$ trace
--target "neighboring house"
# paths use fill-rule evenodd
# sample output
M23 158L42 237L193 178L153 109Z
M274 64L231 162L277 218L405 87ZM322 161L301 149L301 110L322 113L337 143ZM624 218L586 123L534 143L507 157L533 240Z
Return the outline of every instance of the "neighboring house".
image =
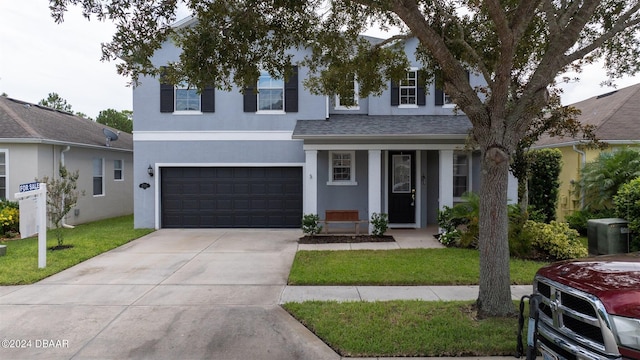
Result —
M582 111L578 118L581 123L595 126L596 137L610 146L603 150L589 148L582 140L568 137L553 137L545 136L538 141L533 148L557 148L561 150L563 163L560 175L560 184L557 215L558 220L564 220L566 216L577 210L581 209L580 195L573 190L573 183L579 180L580 170L586 163L595 160L601 151L614 151L618 147L640 145L640 84L608 92L570 105Z
M76 205L65 218L66 224L73 225L133 213L133 179L132 175L133 145L132 134L120 133L117 141L108 141L103 130L106 128L117 133L117 130L72 114L2 96L0 96L0 198L15 201L14 194L19 192L19 184L34 182L45 177L58 178L60 163L70 171L79 170L78 189L84 192L84 196L80 196Z
M322 220L326 210L358 210L360 219L370 219L373 213L388 213L391 227L423 228L437 223L438 208L453 205L465 191L479 190L479 156L464 149L470 126L469 118L455 112L449 97L430 84L425 88L418 85L419 64L414 55L418 43L415 39L406 42L406 51L413 66L400 84L392 84L379 96L355 99L355 105L342 106L339 97L313 95L302 86L302 80L308 76L308 69L293 64L293 75L286 82L263 73L254 89L225 91L207 88L200 94L184 85L163 84L159 78L144 77L133 91L135 168L134 173L135 227L177 228L220 227L259 228L300 227L302 214L318 214ZM161 66L178 59L181 50L169 42L153 57L154 65ZM303 59L305 50L292 51L294 62ZM482 85L481 77L471 74L471 85ZM513 186L509 197L515 201L517 197ZM137 186L144 183L152 183L148 190Z

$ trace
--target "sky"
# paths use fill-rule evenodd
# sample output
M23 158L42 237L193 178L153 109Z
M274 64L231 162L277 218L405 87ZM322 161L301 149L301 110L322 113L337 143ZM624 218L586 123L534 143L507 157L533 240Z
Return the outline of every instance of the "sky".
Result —
M71 105L74 112L81 112L95 119L100 111L108 109L123 110L132 110L132 88L127 84L130 80L116 73L116 62L101 62L101 43L110 42L116 26L108 22L101 22L95 19L88 21L82 16L79 8L71 7L62 24L56 24L50 14L48 0L0 0L0 93L6 93L9 97L28 102L35 103L47 98L49 93L55 92L63 98ZM581 82L564 85L563 105L569 104L613 90L613 88L601 87L600 83L606 79L604 72L599 66L593 66L580 74ZM640 75L633 78L628 77L615 81L618 88L640 83Z

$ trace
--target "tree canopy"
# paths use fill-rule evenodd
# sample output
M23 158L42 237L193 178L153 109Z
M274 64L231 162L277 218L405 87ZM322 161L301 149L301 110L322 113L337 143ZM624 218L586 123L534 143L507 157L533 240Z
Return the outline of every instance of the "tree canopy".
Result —
M132 118L133 112L129 110L118 111L114 109L108 109L100 111L96 118L96 122L128 133L132 133L133 129L133 125Z
M40 105L59 110L71 113L73 113L72 109L72 105L70 104L63 98L57 93L53 92L54 93L49 93L47 98L39 101L38 105Z
M507 241L507 186L510 157L535 122L536 117L554 103L549 101L558 76L569 70L580 70L587 64L602 61L611 77L637 73L640 63L640 49L638 45L639 1L605 0L562 1L558 0L444 0L271 0L267 1L241 0L179 1L173 0L50 0L50 7L55 20L61 21L68 5L81 5L87 18L107 19L116 22L117 30L112 41L103 45L103 60L119 59L118 72L129 77L135 84L143 75L159 75L160 69L150 59L166 40L171 40L184 50L178 61L168 65L165 75L175 83L186 81L203 89L207 83L224 89L256 83L259 67L275 75L284 75L292 59L288 49L307 48L311 51L303 62L312 72L305 83L312 92L319 94L348 94L343 82L334 80L355 75L359 82L361 96L379 93L390 79L400 79L409 64L399 45L403 39L416 38L419 43L418 55L427 74L441 73L442 86L472 123L471 137L481 152L480 236L479 243L481 266L480 272L479 313L488 316L512 314L515 310L511 301ZM397 30L397 34L374 44L358 36L371 27ZM172 27L178 4L189 9L197 20L192 26ZM466 70L481 74L487 86L475 87L470 85Z

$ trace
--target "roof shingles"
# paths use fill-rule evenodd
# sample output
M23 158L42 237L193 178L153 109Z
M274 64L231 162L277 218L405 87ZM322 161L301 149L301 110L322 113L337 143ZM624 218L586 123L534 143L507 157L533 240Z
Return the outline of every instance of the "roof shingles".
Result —
M90 146L106 147L106 138L103 132L104 127L113 131L117 130L84 118L65 112L5 97L0 95L0 139L5 142L14 140L41 142L53 142L65 144L78 144ZM118 140L110 144L112 148L131 151L133 147L133 135L122 132Z

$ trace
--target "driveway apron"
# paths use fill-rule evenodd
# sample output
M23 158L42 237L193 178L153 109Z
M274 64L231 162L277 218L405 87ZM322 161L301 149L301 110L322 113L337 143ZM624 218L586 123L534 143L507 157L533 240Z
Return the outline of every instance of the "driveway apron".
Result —
M285 286L296 248L300 230L163 229L91 259L33 285L0 287L0 359L340 359L337 354L277 305Z

